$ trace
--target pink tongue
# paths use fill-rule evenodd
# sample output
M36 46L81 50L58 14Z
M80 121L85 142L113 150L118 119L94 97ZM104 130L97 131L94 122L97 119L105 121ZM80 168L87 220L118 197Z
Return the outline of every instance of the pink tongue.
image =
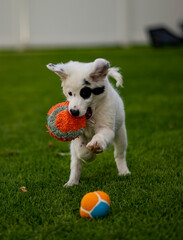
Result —
M90 106L87 110L86 114L86 118L89 119L92 115L92 110Z

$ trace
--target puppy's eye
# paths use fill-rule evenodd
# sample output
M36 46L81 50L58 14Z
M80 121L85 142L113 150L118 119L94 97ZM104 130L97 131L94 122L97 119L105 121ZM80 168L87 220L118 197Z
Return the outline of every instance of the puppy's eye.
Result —
M68 92L69 96L72 96L72 92Z
M84 99L88 99L91 95L92 91L91 88L87 87L83 87L85 88L82 88L80 92L80 96Z

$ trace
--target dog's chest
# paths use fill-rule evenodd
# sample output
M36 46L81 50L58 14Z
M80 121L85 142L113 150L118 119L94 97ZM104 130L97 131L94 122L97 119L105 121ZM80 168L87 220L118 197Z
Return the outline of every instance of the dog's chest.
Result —
M88 140L92 140L90 139L94 136L95 132L95 123L93 123L89 121L88 120L83 134Z

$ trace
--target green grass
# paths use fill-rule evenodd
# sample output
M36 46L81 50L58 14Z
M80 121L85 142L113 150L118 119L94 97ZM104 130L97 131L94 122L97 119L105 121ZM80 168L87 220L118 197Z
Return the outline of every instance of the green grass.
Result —
M90 49L40 50L20 52L0 52L0 206L0 239L103 239L108 240L121 239L125 240L142 239L169 239L178 240L183 238L183 212L182 208L183 192L183 132L182 128L183 120L183 48L169 48L156 50L148 47L140 47L126 49L118 48ZM83 165L80 185L70 188L63 188L63 184L68 180L70 160L68 156L60 157L57 152L69 152L69 145L58 141L50 137L46 130L46 113L51 106L59 102L64 101L58 77L46 69L45 65L50 62L56 63L61 61L65 62L70 60L91 61L98 57L108 58L112 65L121 67L124 78L124 88L119 91L124 100L126 111L126 120L129 146L127 156L128 165L132 175L127 177L117 177L117 169L113 157L113 147L103 154L98 156L95 162ZM81 219L79 215L80 201L84 194L96 190L104 190L111 196L111 206L109 215L105 219L87 220ZM25 193L18 189L22 186L26 186L27 192Z

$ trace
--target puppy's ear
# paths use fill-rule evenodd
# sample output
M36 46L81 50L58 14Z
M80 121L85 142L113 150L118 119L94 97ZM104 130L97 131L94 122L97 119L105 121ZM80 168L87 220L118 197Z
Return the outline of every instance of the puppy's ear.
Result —
M68 75L64 70L64 64L55 64L57 65L50 63L47 65L46 65L48 69L54 72L59 76L60 76L62 80L67 80L65 79L69 76Z
M90 77L95 81L97 81L103 78L107 75L108 71L109 66L110 68L110 63L104 59L99 58L95 60L93 64L93 69L91 73L90 72Z

